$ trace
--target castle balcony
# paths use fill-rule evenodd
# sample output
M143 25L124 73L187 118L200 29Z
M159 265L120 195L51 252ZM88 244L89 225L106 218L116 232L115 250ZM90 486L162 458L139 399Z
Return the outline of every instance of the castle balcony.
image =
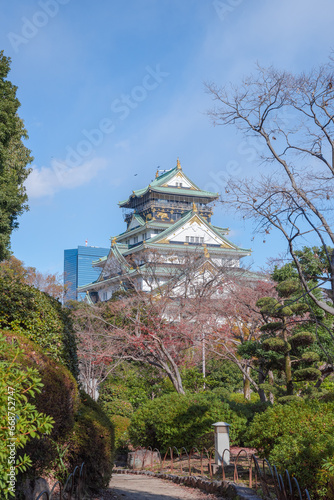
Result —
M175 212L185 212L193 209L193 202L182 202L159 199L160 200L153 200L137 205L139 206L135 209L137 214L139 215L143 212L152 212L152 214L156 211L169 211L173 210ZM213 212L213 204L195 203L198 210L201 215L207 216L211 216ZM134 209L123 209L123 214L124 220L128 225L134 212Z

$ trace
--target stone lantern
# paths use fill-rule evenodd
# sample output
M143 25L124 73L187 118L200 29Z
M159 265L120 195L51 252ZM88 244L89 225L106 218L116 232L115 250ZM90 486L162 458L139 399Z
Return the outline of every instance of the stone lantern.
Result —
M230 455L229 432L229 428L230 424L223 422L218 422L213 424L215 435L214 434L215 439L215 464L219 466L222 465L222 457L225 465L230 465ZM224 454L224 450L227 450Z

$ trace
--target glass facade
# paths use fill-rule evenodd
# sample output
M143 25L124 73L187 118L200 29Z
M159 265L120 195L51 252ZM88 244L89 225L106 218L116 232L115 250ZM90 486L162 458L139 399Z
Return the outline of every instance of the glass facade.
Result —
M83 300L85 296L85 293L77 294L77 288L81 286L86 285L97 280L101 272L101 268L92 266L92 262L100 258L108 255L110 249L106 248L89 246L78 246L78 249L72 249L64 250L64 283L67 288L67 291L65 300Z

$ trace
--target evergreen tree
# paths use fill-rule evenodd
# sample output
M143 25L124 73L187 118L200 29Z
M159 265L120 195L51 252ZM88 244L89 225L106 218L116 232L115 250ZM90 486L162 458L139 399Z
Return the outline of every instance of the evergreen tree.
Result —
M25 188L23 184L30 172L26 167L33 159L30 154L30 150L24 146L22 139L27 139L27 133L20 118L17 113L20 103L16 96L17 87L12 84L7 78L10 68L11 59L4 56L3 51L0 51L0 261L9 256L10 241L10 237L13 230L18 227L17 217L29 208L26 206L27 198Z
M333 317L325 312L311 301L302 289L295 264L291 262L280 268L276 267L271 277L276 284L275 289L276 293L260 298L256 304L263 316L265 324L260 327L261 333L256 341L248 342L238 348L239 354L252 360L254 366L263 376L259 387L269 394L272 402L274 393L280 402L286 401L295 395L304 395L319 391L320 386L326 377L333 373L333 356L332 341ZM326 277L324 250L316 247L305 247L297 253L308 281L308 285L313 291L314 295L320 299L323 292L318 285L318 281Z

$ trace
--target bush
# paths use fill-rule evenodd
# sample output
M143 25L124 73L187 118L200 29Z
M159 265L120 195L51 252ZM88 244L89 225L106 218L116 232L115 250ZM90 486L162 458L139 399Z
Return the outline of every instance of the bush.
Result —
M15 361L15 366L20 366L24 373L29 373L34 368L43 385L36 396L34 403L38 411L48 415L54 423L50 436L43 439L30 439L25 445L23 452L29 456L32 463L30 471L35 477L51 470L62 481L75 466L85 462L90 483L98 487L106 484L110 480L112 464L112 455L114 443L113 427L101 408L84 393L79 394L77 384L72 374L62 365L45 355L40 347L23 336L4 331L6 337L3 343L7 346L6 359L9 364L13 359L13 342L20 347L20 351Z
M6 275L0 276L0 327L1 329L24 335L35 342L43 348L44 352L48 353L54 360L63 363L77 378L78 372L78 364L76 350L76 343L71 320L70 312L62 307L59 301L33 287L27 285Z
M40 393L43 386L38 371L34 368L23 368L19 361L22 351L7 341L7 339L0 333L0 419L1 423L0 430L0 488L3 494L3 498L13 497L18 473L24 473L32 464L31 457L25 453L24 448L31 439L40 439L43 434L50 434L54 422L52 418L38 411L35 404L35 398Z
M115 448L119 450L123 448L127 448L129 441L129 434L128 430L130 425L130 419L126 417L119 415L113 415L109 418L114 426L115 436Z
M35 399L37 409L46 414L51 416L55 421L51 436L54 440L65 436L74 425L74 416L78 408L79 402L79 394L77 384L72 374L62 365L56 362L44 353L40 347L22 335L8 332L3 332L8 343L16 345L20 347L21 352L16 361L24 368L36 368L43 383L43 387Z
M78 412L76 414L74 427L69 440L69 461L72 469L77 465L85 462L87 477L87 485L92 489L98 489L108 486L111 476L113 464L114 438L114 427L99 405L85 393L81 391L81 401Z
M170 446L191 448L199 444L201 436L213 430L212 424L218 421L225 421L230 424L230 439L234 444L239 442L239 437L245 429L246 421L245 417L240 416L229 407L228 403L221 402L219 398L211 394L204 394L182 395L173 393L154 400L137 410L131 419L129 431L131 443L135 446L149 446L165 450Z
M249 436L250 444L258 449L271 463L276 465L282 473L286 468L291 475L296 477L303 488L308 488L312 498L326 497L318 475L322 465L322 460L334 456L334 403L325 403L314 400L310 401L299 400L290 402L283 405L279 404L267 409L264 413L255 416L249 430Z

